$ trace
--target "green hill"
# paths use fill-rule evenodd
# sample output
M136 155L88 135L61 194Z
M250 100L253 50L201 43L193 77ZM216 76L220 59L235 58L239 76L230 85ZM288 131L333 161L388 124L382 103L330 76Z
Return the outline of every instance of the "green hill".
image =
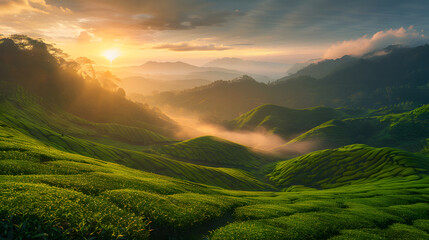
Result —
M404 177L425 173L426 175L429 170L429 158L403 151L390 148L374 148L363 145L350 145L345 147L334 149L323 150L315 152L289 160L278 163L272 173L269 174L270 180L278 186L286 188L295 185L302 185L307 187L324 188L332 188L345 185L354 184L366 181L374 181L381 180L385 178Z
M168 230L172 227L179 229L184 226L190 226L220 215L225 211L235 205L240 204L240 200L228 198L216 192L220 188L215 188L204 185L133 169L121 165L58 150L23 134L0 121L0 199L2 203L0 207L0 237L5 231L9 233L8 237L14 239L20 237L50 239L56 238L65 239L69 238L73 239L94 236L101 239L138 239L146 239L149 235L149 228ZM200 178L227 183L232 179L235 185L240 181L227 174L235 171L200 167L195 165L175 163L171 161L170 166L174 166L177 174L201 175ZM159 164L154 168L162 168L162 161L158 160ZM100 146L101 150L108 151Z
M208 136L191 139L170 145L163 145L155 148L156 152L164 154L195 163L203 165L226 166L242 168L256 168L266 161L262 155L253 152L246 147L229 141L214 137Z
M357 235L385 237L408 234L417 239L424 239L428 237L427 228L429 221L427 190L428 179L411 173L394 177L391 171L386 171L392 177L379 179L369 183L355 181L350 187L340 187L327 190L315 190L300 188L290 192L249 192L225 190L133 169L114 163L57 150L23 134L4 123L0 123L0 224L0 237L55 239L74 239L78 238L117 239L166 239L171 238L200 239L209 234L211 239L301 239L340 237L346 238ZM355 146L344 152L352 152L360 146ZM416 165L403 169L415 169ZM405 154L401 151L398 156Z
M183 162L177 159L141 151L149 149L141 144L151 145L168 142L172 140L145 129L117 124L107 124L93 123L79 118L56 108L47 108L37 103L44 100L30 95L21 89L14 94L9 93L7 97L0 98L0 120L4 127L16 130L28 137L36 139L39 143L59 150L125 165L133 168L188 180L233 189L265 189L270 187L243 171L234 169L206 167Z
M22 35L13 35L11 38L0 38L0 75L1 97L16 93L18 87L29 93L42 99L47 107L55 107L90 121L98 123L114 123L147 129L165 135L170 134L176 127L174 122L161 112L146 105L130 101L125 97L123 89L119 89L115 82L119 80L109 72L102 73L94 71L91 60L86 59L73 61L64 58L62 51L40 40L32 39Z
M349 116L343 111L325 107L319 107L304 109L292 109L274 105L268 104L256 108L246 113L231 121L228 125L232 128L238 130L248 130L253 131L262 128L272 133L277 134L286 139L291 139L299 134L304 132L329 120Z
M389 114L377 117L357 118L338 120L332 120L322 124L310 130L289 142L289 144L304 142L313 142L317 143L315 149L333 148L355 143L361 143L379 147L386 146L399 148L411 151L420 151L427 148L427 140L429 137L429 104L411 111L399 114Z
M58 107L50 106L42 106L45 104L44 100L32 95L26 91L21 89L13 90L9 89L8 97L4 96L0 100L0 106L3 110L0 114L0 118L7 123L16 127L24 128L28 125L32 125L53 130L63 135L78 137L86 139L95 139L99 140L108 139L112 139L121 142L137 145L148 145L172 141L172 139L168 138L149 130L139 127L135 127L114 123L95 123L82 119L64 111ZM30 127L25 131L31 135L35 135L44 136L31 131Z

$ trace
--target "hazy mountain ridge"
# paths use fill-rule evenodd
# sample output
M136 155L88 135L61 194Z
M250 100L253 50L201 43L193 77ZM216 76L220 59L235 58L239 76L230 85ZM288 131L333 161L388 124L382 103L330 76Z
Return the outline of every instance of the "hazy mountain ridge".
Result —
M268 82L274 80L274 79L261 74L244 72L233 68L197 66L178 61L174 62L165 62L149 61L145 63L137 66L112 67L110 68L100 66L97 68L104 70L110 70L116 75L122 78L134 77L141 76L139 77L150 78L160 80L187 80L198 79L210 81L222 80L236 78L242 75L249 74L260 82Z
M250 74L255 74L264 75L268 76L272 78L277 78L283 75L285 75L288 70L291 66L291 64L287 64L274 62L268 62L245 60L238 58L225 57L227 58L221 58L213 60L203 65L205 67L217 67L234 69L243 72Z
M387 54L379 56L373 56L356 59L350 57L334 60L327 60L309 66L303 69L298 73L270 84L261 84L256 88L252 88L252 81L235 83L236 87L228 89L226 95L221 83L214 84L188 90L177 93L161 93L145 100L152 103L161 105L166 104L179 106L192 111L199 111L205 114L217 114L217 110L214 106L218 98L228 103L231 110L226 114L220 114L219 118L230 119L263 104L274 104L294 108L303 108L319 106L359 108L360 107L376 109L386 106L390 106L407 102L412 104L416 107L429 102L429 81L427 77L429 71L426 66L429 62L429 45L414 48L398 47L394 48ZM303 74L306 73L316 76L324 76L319 79ZM329 65L329 71L322 70L324 65ZM214 96L203 101L202 96ZM250 103L247 96L252 96ZM230 83L224 81L225 85Z

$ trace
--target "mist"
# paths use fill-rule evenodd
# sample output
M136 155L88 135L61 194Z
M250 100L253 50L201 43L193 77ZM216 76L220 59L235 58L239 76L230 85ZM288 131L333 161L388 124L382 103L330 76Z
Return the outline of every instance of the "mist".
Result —
M262 151L266 153L272 152L272 149L279 147L287 143L283 138L275 134L273 134L263 129L259 129L256 131L234 131L226 129L225 127L219 124L211 123L202 120L202 116L194 113L192 114L178 111L168 108L163 108L162 111L177 123L182 129L176 133L176 138L183 140L203 136L214 136L252 148L257 151Z

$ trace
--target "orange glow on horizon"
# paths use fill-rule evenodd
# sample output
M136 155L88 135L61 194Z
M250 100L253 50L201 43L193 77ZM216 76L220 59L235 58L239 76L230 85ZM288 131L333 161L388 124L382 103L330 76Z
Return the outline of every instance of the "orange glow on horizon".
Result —
M112 63L117 57L121 56L121 52L117 49L111 49L104 51L102 55Z

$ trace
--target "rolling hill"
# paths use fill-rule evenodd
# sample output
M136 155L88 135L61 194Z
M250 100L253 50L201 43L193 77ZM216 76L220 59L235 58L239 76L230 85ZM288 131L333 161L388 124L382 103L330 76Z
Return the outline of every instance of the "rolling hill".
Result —
M363 145L351 145L336 149L322 150L278 163L272 173L270 173L270 180L274 182L277 186L286 187L290 187L294 185L302 185L307 187L320 188L332 188L367 181L376 181L386 178L401 177L405 178L412 175L416 175L427 174L429 170L429 158L411 153L390 148L374 148Z
M201 165L224 166L239 168L256 168L261 166L264 162L266 163L267 156L263 156L252 151L246 147L229 141L209 136L205 136L184 141L170 145L162 145L154 148L157 153L165 154Z
M409 112L394 114L388 114L380 116L331 120L312 129L290 141L288 144L292 144L302 142L317 142L317 147L312 150L328 148L333 148L355 143L361 143L379 147L386 146L399 148L414 152L423 150L427 148L427 140L429 137L428 121L429 105L427 104Z
M332 119L341 119L347 117L352 111L347 112L346 110L342 110L324 107L319 107L304 109L292 109L274 105L268 104L256 108L234 119L227 124L231 129L240 130L254 131L260 128L279 135L285 139L289 140L304 132L325 122Z
M46 112L41 106L31 101L24 104L20 101L0 102L0 104L7 112L0 113L0 120L5 128L11 128L25 136L36 139L39 143L62 151L120 164L133 168L202 183L217 185L228 188L228 184L232 188L247 188L252 189L269 187L249 174L240 170L233 169L205 167L180 161L173 158L164 157L157 154L143 152L146 148L141 144L151 145L171 142L172 140L144 129L114 124L100 124L92 123L66 113Z
M1 235L26 238L59 239L90 237L105 239L145 239L152 238L161 239L176 238L199 239L209 235L211 239L251 239L253 235L257 238L283 239L322 238L349 238L357 235L382 237L411 235L416 239L427 239L428 210L427 195L428 177L422 169L427 169L427 163L419 161L424 159L413 154L391 149L376 149L363 146L353 146L330 152L339 158L335 163L341 163L346 170L359 174L362 168L353 157L369 154L373 157L366 164L373 167L373 172L378 173L378 178L368 177L368 182L342 178L340 184L352 184L347 186L318 190L296 186L287 188L288 192L255 192L227 190L133 169L117 164L55 149L38 140L23 134L3 122L0 125L0 196L1 202L0 211ZM302 159L311 163L294 169L306 172L317 168L317 162L326 161L322 153L315 153L320 158ZM280 162L272 175L284 177L284 175L276 175L276 171L284 172L286 163ZM304 176L288 179L299 182ZM207 176L214 179L219 176Z

